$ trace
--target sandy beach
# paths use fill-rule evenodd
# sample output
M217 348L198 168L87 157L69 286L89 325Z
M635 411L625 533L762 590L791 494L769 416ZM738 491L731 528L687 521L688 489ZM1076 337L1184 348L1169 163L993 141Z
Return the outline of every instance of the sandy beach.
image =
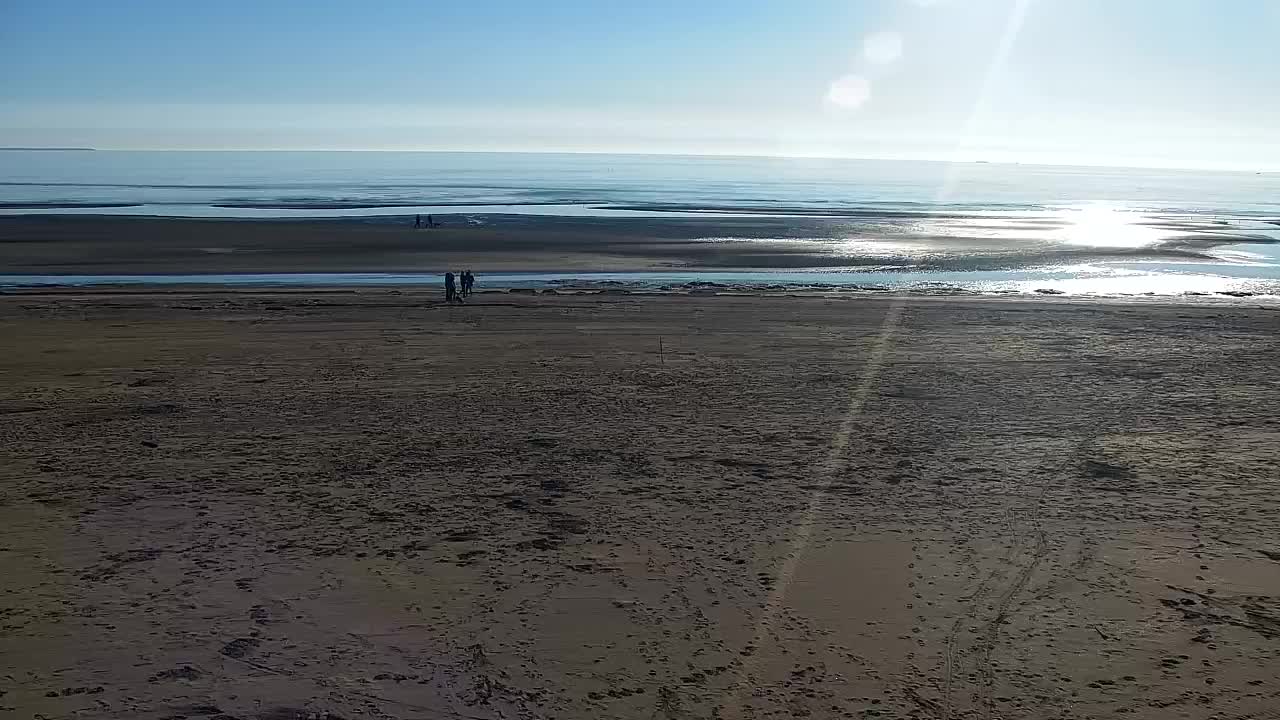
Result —
M987 299L481 294L463 306L443 306L436 293L405 289L319 292L34 292L0 295L0 498L0 714L26 718L390 718L1096 718L1267 718L1280 704L1280 448L1278 312L1244 305L1173 306ZM41 262L96 269L93 251L48 242ZM218 247L192 222L178 247ZM158 269L188 260L160 252L131 262ZM340 257L341 237L326 236L325 257ZM226 270L241 255L205 253ZM243 239L268 230L237 222Z

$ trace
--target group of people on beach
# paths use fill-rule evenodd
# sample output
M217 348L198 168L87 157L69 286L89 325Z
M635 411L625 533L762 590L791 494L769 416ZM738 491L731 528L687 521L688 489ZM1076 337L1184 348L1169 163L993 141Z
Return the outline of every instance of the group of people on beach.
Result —
M454 272L445 272L445 284L446 302L460 302L472 293L475 279L471 270L457 272L456 278Z
M423 215L415 215L415 221L414 228L417 229L437 227L439 224L435 222L432 215L428 214L424 222Z

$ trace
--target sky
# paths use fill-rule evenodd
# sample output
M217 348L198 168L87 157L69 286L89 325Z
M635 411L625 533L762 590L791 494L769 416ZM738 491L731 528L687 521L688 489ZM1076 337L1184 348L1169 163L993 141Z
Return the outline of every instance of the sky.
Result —
M0 146L86 146L107 149L339 149L621 152L898 158L1270 170L1280 164L1280 0L540 0L223 0L196 4L169 0L0 0Z

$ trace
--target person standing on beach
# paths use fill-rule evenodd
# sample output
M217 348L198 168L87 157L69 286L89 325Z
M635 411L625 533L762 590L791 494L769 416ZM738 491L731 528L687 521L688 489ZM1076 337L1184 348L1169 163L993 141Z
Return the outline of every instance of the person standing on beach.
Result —
M451 304L454 300L456 295L456 288L454 274L451 272L446 272L445 277L445 282L446 302Z
M422 226L422 215L415 215L415 223L414 228L419 230Z
M464 271L463 282L464 293L467 297L472 293L472 289L474 284L474 275L469 269Z

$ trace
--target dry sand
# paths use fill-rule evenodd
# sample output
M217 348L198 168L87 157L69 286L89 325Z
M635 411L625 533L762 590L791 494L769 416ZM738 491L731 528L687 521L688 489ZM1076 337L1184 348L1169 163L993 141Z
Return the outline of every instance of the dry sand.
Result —
M0 713L25 718L361 718L628 718L905 717L930 718L1267 718L1280 706L1280 424L1278 312L1240 307L1169 307L982 300L487 295L458 308L406 290L320 293L37 294L0 297L0 565Z

